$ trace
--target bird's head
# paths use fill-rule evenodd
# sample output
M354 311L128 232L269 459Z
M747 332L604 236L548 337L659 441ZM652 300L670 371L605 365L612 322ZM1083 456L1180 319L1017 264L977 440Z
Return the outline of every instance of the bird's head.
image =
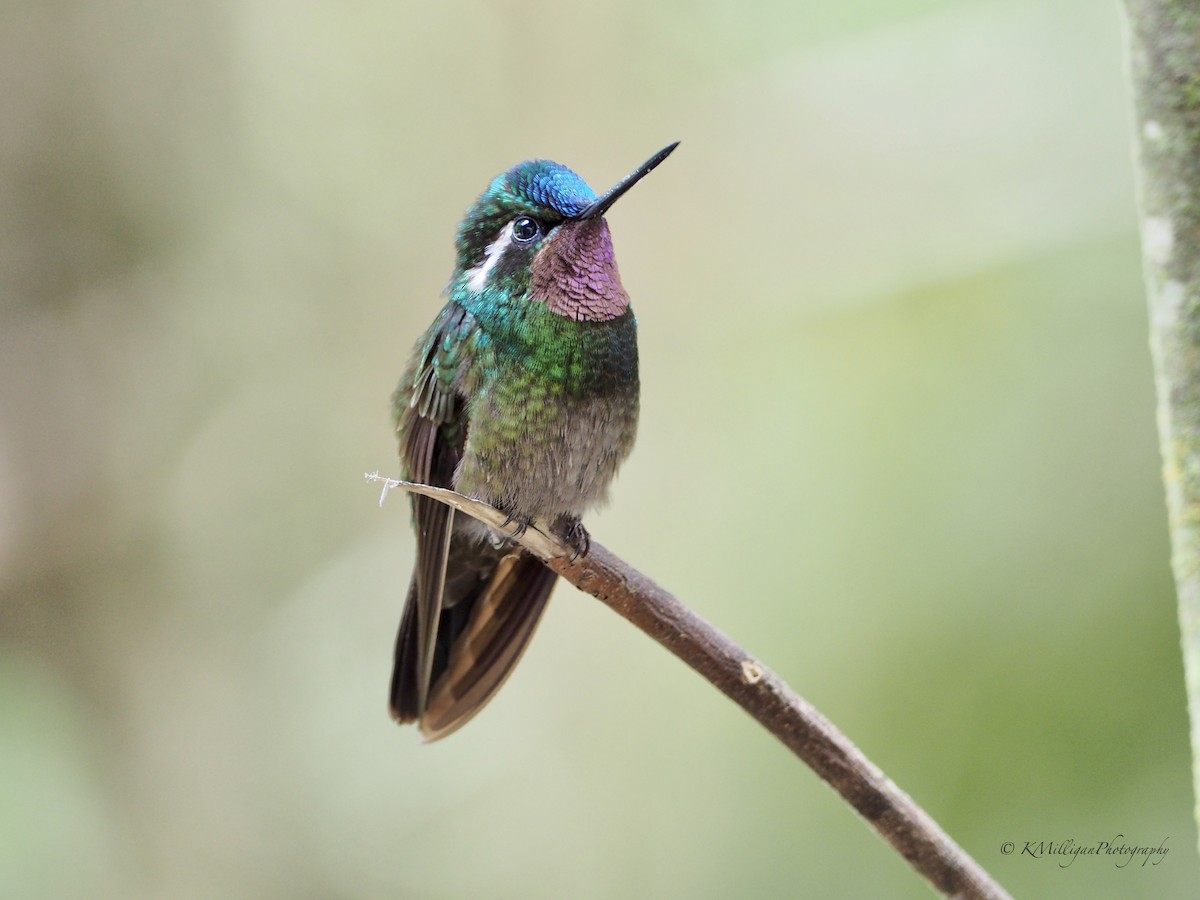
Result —
M497 176L469 210L458 231L456 267L451 289L477 296L522 298L546 304L554 313L579 321L604 321L620 315L628 308L628 298L621 284L604 215L611 205L674 150L676 142L656 154L600 198L576 173L557 163L545 160L526 161Z

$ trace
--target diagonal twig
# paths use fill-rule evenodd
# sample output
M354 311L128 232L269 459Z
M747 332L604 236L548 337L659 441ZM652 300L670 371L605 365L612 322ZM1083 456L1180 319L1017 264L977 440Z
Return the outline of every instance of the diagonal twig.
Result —
M572 550L552 535L532 525L519 536L500 510L447 489L384 478L376 473L365 477L384 483L381 504L392 488L434 498L507 534L577 588L596 597L673 653L745 710L840 794L912 867L947 897L1001 899L1010 896L923 811L816 709L787 686L776 674L664 589L593 540L587 556L572 560Z

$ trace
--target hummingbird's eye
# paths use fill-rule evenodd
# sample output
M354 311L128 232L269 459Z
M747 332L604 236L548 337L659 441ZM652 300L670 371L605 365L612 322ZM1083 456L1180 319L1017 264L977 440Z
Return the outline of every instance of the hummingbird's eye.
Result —
M527 216L522 216L514 220L512 227L512 234L514 239L520 243L527 243L532 241L541 235L542 231L540 223L536 220Z

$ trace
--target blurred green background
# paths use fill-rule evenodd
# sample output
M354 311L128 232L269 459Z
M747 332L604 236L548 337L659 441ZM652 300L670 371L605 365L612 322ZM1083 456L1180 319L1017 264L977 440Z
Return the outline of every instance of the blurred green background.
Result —
M634 3L294 4L256 0L206 4L11 0L0 11L0 889L2 897L307 898L928 897L926 885L811 774L729 702L601 605L563 586L516 676L482 716L448 741L427 748L385 713L392 643L414 553L405 502L380 508L362 472L397 469L387 401L412 343L440 306L458 217L495 174L525 157L556 158L602 190L671 139L682 148L609 216L625 281L640 317L644 388L640 440L605 510L588 518L593 535L671 589L790 680L1018 897L1193 897L1200 876L1136 227L1120 4L1087 0ZM1159 866L1002 856L1003 841L1112 839L1170 848Z

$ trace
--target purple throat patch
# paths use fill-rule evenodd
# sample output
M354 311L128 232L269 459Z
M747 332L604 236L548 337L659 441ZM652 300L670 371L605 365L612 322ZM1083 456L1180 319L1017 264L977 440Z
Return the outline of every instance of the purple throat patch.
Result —
M606 321L619 317L629 308L629 298L621 283L608 226L602 218L566 223L552 236L534 261L531 285L533 298L546 304L556 314L575 321Z

